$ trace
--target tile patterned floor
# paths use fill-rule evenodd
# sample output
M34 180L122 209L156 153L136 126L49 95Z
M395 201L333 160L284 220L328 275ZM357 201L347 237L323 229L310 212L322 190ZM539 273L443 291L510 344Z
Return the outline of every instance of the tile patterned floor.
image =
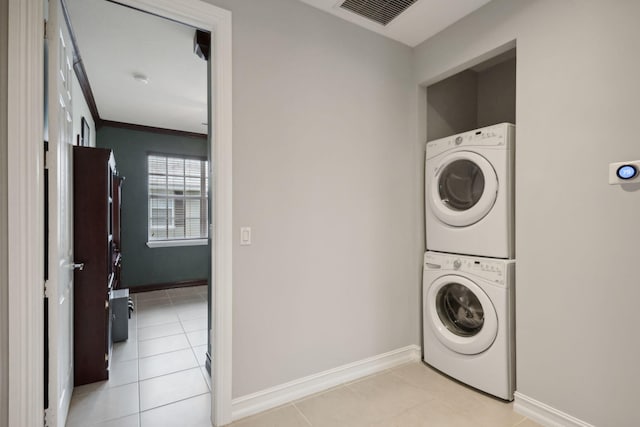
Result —
M129 341L114 345L112 371L109 381L78 387L74 391L67 426L134 427L209 427L210 399L210 383L204 364L206 348L206 288L184 288L136 295L136 313L130 322ZM234 422L233 427L429 427L485 426L490 427L540 427L536 423L514 412L511 404L488 397L449 379L421 363L416 362L403 365L332 389L266 412Z
M207 287L192 287L133 294L136 309L129 323L129 339L125 342L114 344L110 377L108 381L75 387L66 427L88 426L113 427L181 426L198 427L208 427L210 408L210 380L205 368L207 335Z
M460 427L475 426L498 427L540 427L538 424L514 412L512 403L506 403L486 396L449 379L419 362L413 362L364 378L300 400L285 406L235 422L232 427L362 427Z

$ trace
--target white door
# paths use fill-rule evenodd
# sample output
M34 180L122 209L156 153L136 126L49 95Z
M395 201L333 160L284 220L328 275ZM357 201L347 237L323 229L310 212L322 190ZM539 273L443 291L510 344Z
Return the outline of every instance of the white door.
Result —
M430 184L427 188L427 196L432 210L436 217L445 224L456 227L468 226L477 222L486 216L492 208L497 198L498 186L497 176L489 161L477 153L469 151L458 151L444 157L438 164Z
M49 150L46 161L49 177L49 201L48 205L49 225L48 263L49 269L47 291L49 311L48 322L49 350L49 413L48 426L64 427L73 388L73 295L72 176L72 143L73 139L72 106L72 46L63 17L59 0L49 0L49 11L47 27L48 61L48 104Z
M427 323L432 329L435 335L442 344L454 352L466 355L478 354L489 348L493 343L497 335L498 329L497 313L490 299L477 284L465 277L454 275L447 275L438 278L430 284L425 296L425 315L427 319Z

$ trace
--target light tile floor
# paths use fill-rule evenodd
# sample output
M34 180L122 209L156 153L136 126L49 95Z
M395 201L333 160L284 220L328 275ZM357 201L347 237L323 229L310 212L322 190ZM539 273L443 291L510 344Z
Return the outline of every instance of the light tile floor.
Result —
M129 322L129 339L125 342L113 344L110 380L74 388L67 424L68 427L84 426L116 427L181 426L196 427L209 427L210 399L210 378L205 368L207 336L207 286L132 294L136 308Z
M74 392L67 426L136 427L209 427L210 401L210 381L204 366L206 348L206 288L197 287L136 294L136 311L130 322L129 341L114 345L112 370L109 381L77 387ZM419 362L406 364L332 389L266 412L234 422L233 427L450 427L466 426L507 427L535 427L540 425L512 411L513 405L489 397L451 380Z
M460 427L475 426L498 427L540 427L536 423L513 411L513 404L494 399L451 380L419 362L413 362L364 378L300 400L285 406L235 422L232 427L325 427Z

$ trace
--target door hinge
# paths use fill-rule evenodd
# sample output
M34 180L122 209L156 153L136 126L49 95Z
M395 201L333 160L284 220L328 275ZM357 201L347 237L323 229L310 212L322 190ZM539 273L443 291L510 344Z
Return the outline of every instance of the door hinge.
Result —
M46 170L48 167L48 160L49 146L49 142L45 140L44 143L44 166Z
M44 24L44 39L47 39L47 22L45 19Z
M49 411L48 409L44 409L43 416L43 425L44 427L48 427L49 425L48 421L49 415Z
M47 287L48 281L45 281L43 285L43 297L47 298L48 296L48 285Z

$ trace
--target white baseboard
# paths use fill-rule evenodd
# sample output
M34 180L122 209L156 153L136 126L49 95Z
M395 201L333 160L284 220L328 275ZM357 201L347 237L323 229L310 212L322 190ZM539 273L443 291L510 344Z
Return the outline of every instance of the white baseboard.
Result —
M322 372L295 380L232 400L232 417L234 421L302 398L328 389L350 381L358 379L407 362L421 359L421 348L415 344L368 358Z
M514 397L514 410L520 414L525 416L541 424L546 427L594 427L593 425L583 421L559 410L516 391Z

